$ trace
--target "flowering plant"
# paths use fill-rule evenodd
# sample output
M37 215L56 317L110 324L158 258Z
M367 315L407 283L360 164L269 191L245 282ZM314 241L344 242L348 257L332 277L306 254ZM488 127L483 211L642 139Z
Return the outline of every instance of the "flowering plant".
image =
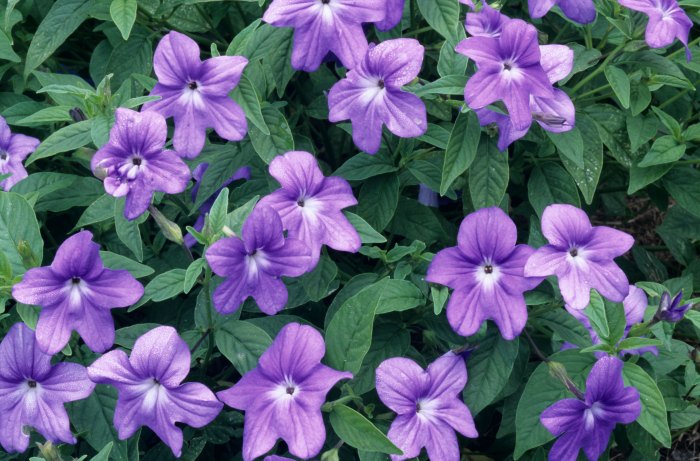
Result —
M700 317L695 293L700 292L700 160L699 39L693 37L700 4L695 0L197 0L5 0L0 3L0 311L0 460L263 460L382 461L699 459Z

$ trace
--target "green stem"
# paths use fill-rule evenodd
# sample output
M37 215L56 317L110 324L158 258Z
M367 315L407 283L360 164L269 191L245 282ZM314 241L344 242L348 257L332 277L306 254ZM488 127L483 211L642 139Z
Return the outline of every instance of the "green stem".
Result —
M421 28L404 33L404 37L407 37L416 36L420 34L425 32L432 31L432 27L425 27Z
M601 86L587 92L577 95L573 98L574 101L578 100L583 99L596 93L603 90L610 88L611 86L610 84L606 84Z
M612 50L600 66L599 66L592 72L585 77L577 84L573 87L572 92L575 93L579 89L589 82L604 71L606 66L611 62L624 47L627 43L622 43Z
M585 45L587 49L591 49L593 48L592 39L592 30L591 25L586 25L584 29L584 35Z

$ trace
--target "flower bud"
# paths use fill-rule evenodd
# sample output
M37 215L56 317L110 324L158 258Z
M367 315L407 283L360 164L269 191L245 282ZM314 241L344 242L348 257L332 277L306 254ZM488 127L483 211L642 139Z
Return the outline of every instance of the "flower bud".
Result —
M149 207L149 211L165 237L167 239L181 246L184 242L182 231L179 226L175 223L167 219L161 212L151 205Z
M38 266L40 264L32 250L31 246L29 242L25 240L20 240L17 246L17 250L22 260L22 262L25 268L30 268Z
M692 302L681 306L681 302L683 295L682 289L672 300L668 292L664 292L661 298L659 306L655 318L661 321L676 323L683 319L687 311L691 309L693 305Z
M558 362L550 361L547 364L551 375L556 378L572 393L580 400L584 400L584 395L582 392L571 379L568 374L564 365Z

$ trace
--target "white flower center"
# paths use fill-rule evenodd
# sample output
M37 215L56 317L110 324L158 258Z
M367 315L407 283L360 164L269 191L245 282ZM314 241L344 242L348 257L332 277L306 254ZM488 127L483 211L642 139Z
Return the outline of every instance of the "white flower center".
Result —
M287 401L294 400L299 394L301 390L298 384L295 383L291 377L285 376L284 380L275 387L272 392L275 400Z
M481 284L483 288L489 290L493 288L501 277L501 272L500 268L496 265L489 259L483 261L482 265L479 266L476 271L476 275L477 281Z

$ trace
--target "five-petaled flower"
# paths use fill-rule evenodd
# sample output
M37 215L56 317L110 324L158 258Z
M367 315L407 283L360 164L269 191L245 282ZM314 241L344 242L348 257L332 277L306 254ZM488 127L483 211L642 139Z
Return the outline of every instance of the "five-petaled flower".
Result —
M626 233L604 226L592 226L588 217L584 211L571 205L555 204L547 207L543 213L541 223L543 234L550 243L540 248L529 258L525 267L525 275L529 277L545 277L551 275L557 275L560 290L565 302L573 309L585 309L590 300L590 289L594 288L603 296L614 302L622 302L629 292L629 284L626 274L614 263L614 258L626 253L634 244L634 238Z
M139 300L144 292L144 287L127 270L113 270L104 268L99 252L99 245L92 240L93 236L90 231L81 231L64 241L58 249L51 266L28 269L22 281L14 286L12 292L15 299L23 303L42 307L36 328L36 338L40 348L47 354L55 354L65 347L73 330L77 331L91 350L102 353L114 344L115 330L110 309L129 306Z
M335 84L331 89L328 96L329 106L329 121L334 122L350 119L352 123L353 139L356 146L368 153L373 154L377 152L381 144L383 124L395 135L407 138L421 136L427 129L427 115L425 105L418 96L405 91L401 88L416 78L422 66L424 49L416 39L396 39L383 42L378 45L371 44L364 58L359 65L347 73L346 77Z
M21 134L13 134L4 118L0 116L0 175L11 174L8 178L0 181L0 185L5 191L9 191L18 182L27 177L27 173L22 162L31 153L35 150L40 143L38 139Z
M454 289L447 306L447 318L454 331L464 336L474 335L486 319L492 319L497 325L503 337L510 340L519 335L527 322L527 311L523 292L534 288L541 282L540 278L525 278L523 271L526 262L535 250L524 244L516 245L517 231L515 224L500 208L492 207L479 210L468 215L461 223L458 235L458 246L444 249L436 254L428 269L426 280L448 286Z
M515 129L522 130L530 126L533 117L530 107L530 97L535 96L547 98L554 98L554 92L550 81L541 63L541 55L537 37L537 31L533 26L518 19L512 19L503 23L500 36L473 36L461 41L455 50L475 61L478 71L469 79L465 88L465 100L471 109L481 109L499 100L503 101Z
M352 69L361 61L368 44L361 23L372 23L384 21L387 15L387 0L273 0L264 14L263 21L278 27L291 27L295 29L291 63L295 69L311 72L317 70L323 59L329 51L334 53L347 68Z
M29 426L35 429L49 441L75 444L76 440L71 432L69 419L63 404L79 400L89 397L95 385L89 380L85 367L74 363L58 363L52 366L51 355L43 353L36 342L34 332L21 322L11 328L0 344L0 416L0 444L8 452L22 452L28 448L29 436L23 426Z
M461 356L449 352L429 365L425 371L415 361L405 358L390 358L381 363L376 371L376 387L380 400L397 415L388 432L388 438L403 451L403 455L391 455L392 461L399 461L417 457L424 446L431 461L454 461L460 458L458 442L455 431L467 437L474 438L478 436L471 413L460 397L467 382L467 372L464 360Z
M221 313L226 314L236 311L248 297L252 296L261 310L271 316L283 309L287 302L288 291L280 276L297 277L310 270L311 255L309 247L303 242L295 238L285 238L282 223L276 211L264 204L258 204L243 225L240 238L236 236L224 238L214 243L207 249L205 257L215 274L226 278L216 289L213 295L214 306Z
M628 424L636 420L641 412L640 396L636 388L624 386L622 374L623 363L615 357L606 356L598 360L591 370L586 382L585 398L581 399L565 399L555 403L542 413L540 419L542 423L553 435L558 437L549 454L549 461L575 461L582 448L589 460L597 460L606 448L611 434L617 423Z
M123 350L111 351L96 360L88 369L89 378L96 383L112 385L118 390L118 398L114 414L114 425L121 440L131 437L141 426L148 426L169 446L177 458L181 454L183 439L182 430L174 424L179 421L195 428L205 427L218 415L224 406L205 385L193 382L182 384L190 369L191 354L187 345L172 327L164 326L154 328L137 339L132 350L130 358Z
M321 247L325 244L336 250L356 253L361 245L359 234L342 212L342 209L356 205L357 201L348 182L340 177L325 177L320 169L314 156L307 152L295 151L276 157L270 164L269 173L281 184L281 188L262 198L259 204L271 207L279 214L284 228L288 233L288 237L300 240L311 249L311 259L310 266L315 266L320 256Z
M688 47L688 42L689 32L692 27L693 23L683 9L681 8L676 0L619 0L620 4L633 10L641 12L647 15L649 19L646 27L645 36L646 43L652 48L661 48L671 45L676 38L685 46L686 52L686 57L689 62L692 58L691 53Z
M596 10L593 0L528 0L529 13L532 18L540 18L547 14L555 5L559 6L566 17L580 24L587 24L593 22L596 17Z
M320 363L325 353L325 344L321 335L313 327L292 323L283 327L272 344L259 360L258 366L244 375L241 380L232 387L216 394L222 401L233 408L245 411L243 442L243 461L250 461L268 452L279 437L285 441L291 454L304 459L316 456L322 449L326 436L321 410L329 391L339 380L352 378L352 374L335 370Z
M154 57L154 69L159 81L151 92L151 96L161 96L160 100L145 104L144 109L158 112L167 118L173 117L175 125L173 144L175 151L181 156L192 158L197 156L204 147L207 128L213 127L217 134L223 138L232 141L239 141L247 134L247 124L244 112L228 95L238 84L244 69L248 62L244 56L216 56L201 62L199 47L195 41L183 34L173 31L162 38L156 49Z
M124 214L127 219L132 220L143 214L150 204L155 191L161 191L170 194L182 193L186 188L190 179L190 171L186 164L172 151L164 149L167 135L167 125L165 120L160 114L150 111L141 113L119 107L115 114L115 123L110 132L109 142L97 151L91 162L92 172L105 177L104 186L107 193L116 197L126 196Z

